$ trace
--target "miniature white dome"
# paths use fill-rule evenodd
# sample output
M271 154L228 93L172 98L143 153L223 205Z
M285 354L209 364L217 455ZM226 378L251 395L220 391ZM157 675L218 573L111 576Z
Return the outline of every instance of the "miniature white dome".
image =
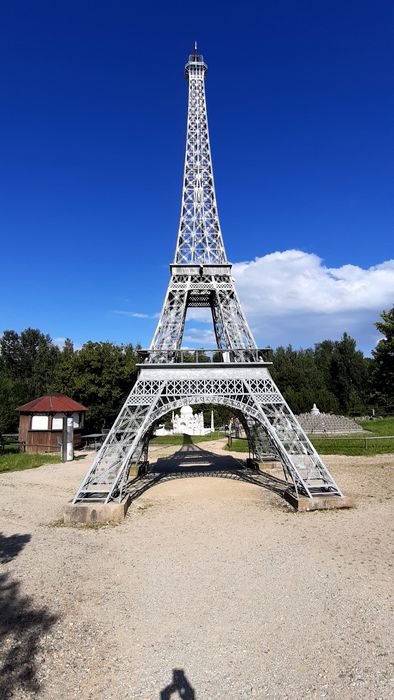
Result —
M183 406L180 411L181 417L190 416L193 414L193 410L192 407L187 405L188 406Z
M312 415L316 415L320 414L320 411L316 405L316 403L314 403L312 409L311 408L311 413Z

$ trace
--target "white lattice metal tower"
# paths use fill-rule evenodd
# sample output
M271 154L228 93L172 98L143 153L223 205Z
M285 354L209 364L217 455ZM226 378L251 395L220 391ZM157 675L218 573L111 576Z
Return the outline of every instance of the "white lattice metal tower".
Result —
M241 308L231 276L231 266L227 260L219 220L214 183L209 136L205 92L205 78L207 67L202 56L196 52L189 57L185 72L189 85L188 114L184 174L180 221L174 262L171 268L171 278L158 325L151 344L151 351L179 349L181 345L187 308L192 307L211 307L217 344L219 349L234 349L257 348ZM157 359L156 353L152 359Z
M258 349L242 310L231 275L231 265L227 260L218 215L212 165L205 94L206 63L196 49L187 62L185 69L189 90L185 163L180 221L176 249L169 285L157 327L149 350L143 352L137 380L98 455L76 494L74 503L108 503L112 500L121 500L127 491L131 463L147 461L147 446L154 424L166 414L184 405L199 403L220 404L230 407L241 421L247 434L251 453L258 460L268 453L280 459L289 490L296 498L301 495L311 498L343 497L341 492L280 393L269 373L269 362L265 361L263 351ZM206 350L191 363L184 363L181 347L186 315L188 307L206 307L211 309L218 350L213 353Z

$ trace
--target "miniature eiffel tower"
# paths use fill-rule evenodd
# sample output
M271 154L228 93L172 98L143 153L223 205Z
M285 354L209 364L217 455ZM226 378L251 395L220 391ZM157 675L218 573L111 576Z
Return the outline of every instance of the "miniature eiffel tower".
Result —
M170 267L171 277L158 324L149 350L143 351L137 380L96 458L76 494L73 503L106 504L124 499L130 479L130 465L147 464L147 448L155 423L165 415L185 405L196 404L220 404L231 408L243 425L254 460L262 460L267 454L281 461L290 497L295 502L302 497L315 501L336 503L346 500L272 380L263 351L258 349L241 307L231 275L231 266L226 257L217 209L209 137L205 93L206 65L196 46L185 67L185 75L188 81L188 113L185 162L180 222L174 261ZM181 346L187 309L191 307L211 308L217 347L216 351L195 351L193 363L185 363Z

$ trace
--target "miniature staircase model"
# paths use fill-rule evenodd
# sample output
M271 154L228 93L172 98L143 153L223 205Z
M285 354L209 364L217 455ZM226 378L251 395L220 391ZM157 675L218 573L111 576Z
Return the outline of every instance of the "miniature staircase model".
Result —
M185 405L200 404L221 404L231 408L243 424L254 460L259 462L268 454L281 461L289 493L294 500L303 497L310 499L329 496L339 504L343 495L271 378L264 352L257 347L241 307L231 275L231 265L227 260L218 216L210 148L205 93L205 78L207 67L196 46L185 67L185 74L188 81L188 113L185 162L180 222L175 256L168 289L150 349L142 352L138 378L107 437L75 496L72 504L108 504L122 501L127 495L131 465L143 465L147 468L147 450L154 424L165 415ZM193 362L183 362L182 342L186 313L189 307L210 308L217 342L217 351L196 351Z

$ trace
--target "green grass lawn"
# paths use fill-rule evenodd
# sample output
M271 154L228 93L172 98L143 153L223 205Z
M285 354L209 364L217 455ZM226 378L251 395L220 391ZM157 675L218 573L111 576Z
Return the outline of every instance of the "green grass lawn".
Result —
M361 427L369 434L356 436L345 436L351 439L345 440L341 440L335 436L331 438L327 437L320 438L312 437L312 441L317 451L322 454L341 454L355 456L382 454L394 453L394 438L390 440L368 440L366 442L364 438L390 436L394 436L394 417L387 417L387 418L371 421L366 421L360 422Z
M248 453L249 451L248 443L247 439L241 439L233 438L232 440L232 444L231 449L228 445L226 441L226 444L225 449L231 451L239 452L244 453Z
M59 455L54 453L50 454L40 454L20 453L10 452L0 455L0 473L13 471L17 471L34 468L41 466L44 464L51 463L51 464L60 462L60 458Z
M183 445L183 435L167 435L165 436L158 436L151 439L149 444L160 445Z
M216 431L207 435L203 436L172 435L153 437L149 444L164 445L172 445L193 444L197 444L208 441L220 439L225 437L225 433L220 431Z
M377 437L394 435L394 417L373 421L367 421L360 423L364 430L368 431L366 435L361 435L322 437L310 436L313 444L317 451L322 454L339 454L353 456L357 456L394 453L394 438L390 440L369 440L365 441L365 437ZM179 435L155 437L151 440L151 444L172 445L180 445L190 443L198 444L206 441L224 438L225 434L219 431L205 436L192 437ZM231 451L248 454L248 440L233 438ZM348 437L346 441L339 438Z
M311 440L318 453L323 454L339 454L353 456L360 456L380 454L388 454L394 452L394 439L388 440L368 440L366 446L362 436L358 437L350 436L349 440L341 440L337 437L329 438L318 438L312 437Z
M392 416L377 420L360 422L360 424L364 430L368 430L375 435L388 436L394 435L394 416Z
M368 440L365 443L365 438L385 436L394 436L394 417L390 417L379 420L362 422L361 425L369 434L365 435L360 435L324 437L309 436L316 450L321 454L339 454L353 456L357 456L394 453L394 438L390 440ZM225 448L237 452L248 453L248 445L247 440L241 440L233 439L231 448ZM350 438L345 440L339 439L343 437Z

